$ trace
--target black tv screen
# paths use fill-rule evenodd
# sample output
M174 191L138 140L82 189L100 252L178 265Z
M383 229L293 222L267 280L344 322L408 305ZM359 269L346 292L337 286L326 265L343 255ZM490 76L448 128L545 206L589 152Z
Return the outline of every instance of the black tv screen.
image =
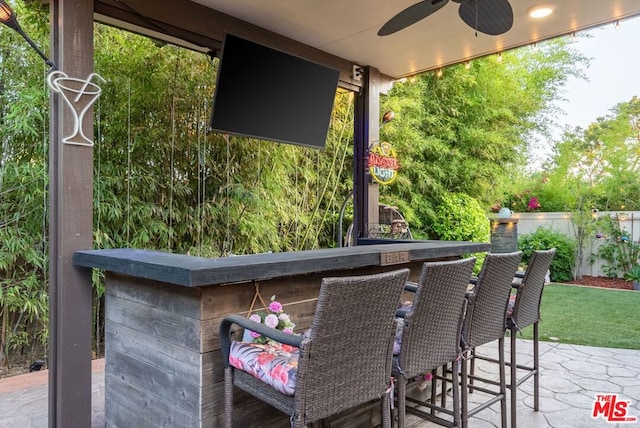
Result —
M323 148L325 144L339 76L338 71L227 33L224 39L214 97L210 130L255 138L318 148Z

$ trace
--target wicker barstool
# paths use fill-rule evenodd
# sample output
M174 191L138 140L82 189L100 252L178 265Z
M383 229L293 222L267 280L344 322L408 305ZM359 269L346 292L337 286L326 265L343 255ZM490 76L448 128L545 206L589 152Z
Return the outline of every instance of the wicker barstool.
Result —
M424 402L407 396L407 383L419 375L427 374L441 365L452 364L453 378L457 380L458 368L458 360L461 354L460 337L465 308L465 295L469 279L475 262L475 257L462 260L424 263L419 283L414 286L409 285L406 290L415 292L412 305L405 311L399 311L398 315L404 318L399 354L393 359L393 375L396 380L398 408L398 427L404 428L406 413L414 414L424 419L446 426L459 426L460 415L458 391L459 386L457 381L453 382L454 407L453 411L437 405L433 402ZM447 419L435 415L435 411L444 412L453 418ZM420 410L420 405L431 409L430 413Z
M382 399L382 427L390 427L391 362L395 327L395 313L410 270L403 269L395 271L364 276L323 278L316 309L310 330L303 336L287 334L237 315L224 318L220 326L220 337L225 369L225 428L233 427L233 391L235 386L249 393L291 416L292 427L302 427L365 403ZM230 362L231 345L230 332L234 323L296 348L295 361L288 367L297 367L293 393L284 393L244 370L238 369ZM236 342L234 346L244 345Z
M539 310L546 276L555 255L556 249L534 251L531 256L526 270L522 276L522 283L514 283L515 297L510 304L507 320L507 326L510 331L510 377L511 426L515 428L517 424L516 410L517 404L517 388L532 376L534 377L534 410L539 411L539 335L538 326L540 319L540 314ZM533 366L518 365L516 359L516 334L522 329L533 324ZM525 375L518 379L517 374L518 369L526 371Z
M468 418L499 401L501 414L501 427L506 427L507 414L506 407L506 371L504 357L504 338L506 327L506 320L508 305L512 282L522 256L521 252L500 254L487 254L482 269L475 283L474 289L467 295L468 301L467 311L463 328L462 343L466 357L463 361L461 375L462 380L461 405L461 417L462 427L468 426ZM497 384L474 376L474 366L475 347L498 340L499 372L498 391L483 386L479 386L475 380L492 384ZM468 392L476 390L489 394L491 398L471 409L468 408ZM468 363L472 364L471 374L467 372Z

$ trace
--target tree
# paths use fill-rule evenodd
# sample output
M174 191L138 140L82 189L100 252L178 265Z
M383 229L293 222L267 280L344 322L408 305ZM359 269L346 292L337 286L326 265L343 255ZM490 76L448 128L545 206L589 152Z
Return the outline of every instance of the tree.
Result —
M0 31L0 361L11 364L13 354L22 349L27 358L33 358L35 352L40 352L47 339L48 308L47 297L47 275L48 271L46 221L47 201L46 197L47 179L46 169L47 149L47 94L44 84L45 66L42 61L19 36L9 28L2 26ZM23 26L27 32L39 35L40 16L18 6L16 10L25 20Z
M469 69L461 65L447 68L441 78L430 72L398 85L382 101L384 110L394 110L397 118L382 129L382 138L394 143L399 153L401 167L399 180L383 190L382 196L401 209L418 236L430 236L429 225L433 222L435 205L443 194L453 192L467 193L488 207L511 188L501 183L514 183L524 170L530 137L535 132L548 132L548 117L553 115L552 104L568 76L578 74L580 69L574 66L586 60L571 49L568 39L558 39L544 44L536 53L523 48L502 55L504 61L497 63L495 57L474 60Z
M564 133L563 140L555 146L552 162L546 166L550 177L557 181L571 184L573 192L566 192L563 196L567 206L574 207L576 202L582 200L589 201L590 207L602 210L634 210L640 208L640 185L636 179L640 165L640 133L638 124L640 119L640 100L634 96L630 101L620 103L613 108L611 115L599 118L586 129L577 127Z

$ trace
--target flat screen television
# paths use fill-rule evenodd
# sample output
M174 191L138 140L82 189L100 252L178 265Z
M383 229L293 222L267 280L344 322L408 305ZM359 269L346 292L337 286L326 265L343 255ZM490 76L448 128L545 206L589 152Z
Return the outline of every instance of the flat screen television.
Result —
M326 141L339 75L338 71L230 34L226 34L223 44L214 96L209 130L261 139L306 146L314 148L323 148Z

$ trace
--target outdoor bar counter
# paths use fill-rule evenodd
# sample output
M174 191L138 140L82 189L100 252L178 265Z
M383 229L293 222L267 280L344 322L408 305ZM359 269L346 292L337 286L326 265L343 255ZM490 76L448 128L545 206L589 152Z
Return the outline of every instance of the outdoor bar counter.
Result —
M223 419L223 366L219 343L218 328L220 320L228 314L247 314L257 292L267 303L274 294L297 325L296 330L310 327L322 277L367 274L407 267L411 269L411 279L417 281L423 261L455 259L465 254L490 251L490 243L434 241L407 242L293 252L212 258L206 258L136 249L88 250L75 252L74 265L104 270L106 278L105 343L105 414L107 427L167 427L221 427ZM234 398L237 402L235 427L289 427L289 417L237 390ZM379 420L379 407L374 405L327 420L326 426L374 426ZM262 309L261 300L257 299L253 311ZM373 316L363 308L353 308L363 311L363 316Z

